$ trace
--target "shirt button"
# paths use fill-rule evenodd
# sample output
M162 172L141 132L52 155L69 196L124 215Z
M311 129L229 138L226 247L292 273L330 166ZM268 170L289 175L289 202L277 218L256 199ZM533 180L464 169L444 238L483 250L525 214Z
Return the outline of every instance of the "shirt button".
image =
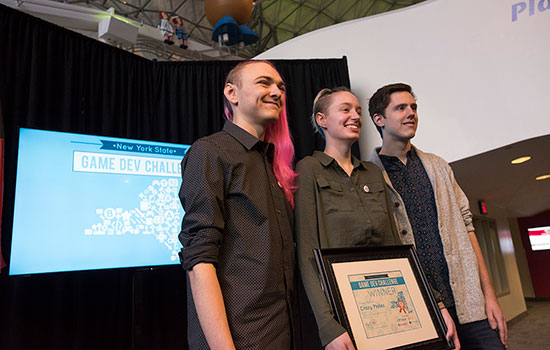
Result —
M406 230L402 230L401 233L402 235L406 235L407 233L407 231Z
M397 209L400 205L400 203L399 202L395 202L394 205Z
M277 209L276 210L277 214L281 215L279 214L281 214L281 210Z
M363 191L366 193L369 193L370 191L369 187L366 185L363 187Z

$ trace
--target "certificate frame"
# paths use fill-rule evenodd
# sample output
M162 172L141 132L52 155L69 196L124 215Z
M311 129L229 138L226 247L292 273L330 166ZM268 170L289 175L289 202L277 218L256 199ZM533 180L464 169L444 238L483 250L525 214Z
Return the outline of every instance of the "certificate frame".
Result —
M395 246L313 249L322 284L336 319L348 332L357 350L388 349L424 349L433 350L454 349L454 344L446 339L447 328L420 264L418 257L412 244Z

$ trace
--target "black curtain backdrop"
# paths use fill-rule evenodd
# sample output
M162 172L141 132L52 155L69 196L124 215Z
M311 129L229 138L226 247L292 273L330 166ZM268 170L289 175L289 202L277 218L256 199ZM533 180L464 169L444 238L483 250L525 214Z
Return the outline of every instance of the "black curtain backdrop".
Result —
M224 77L236 62L220 61L170 63L152 62L4 6L0 5L0 104L4 121L5 145L5 167L1 246L5 260L9 265L18 138L18 128L22 127L189 144L198 138L220 130L223 125L222 93ZM178 265L146 269L124 269L89 271L9 277L7 267L0 273L0 349L186 349L186 316L185 273ZM313 133L309 118L313 98L322 87L349 86L347 63L345 58L316 60L274 60L287 84L289 124L295 141L297 160L323 147L322 141ZM313 349L316 343L316 333L311 312L301 290L296 307L298 349ZM33 214L28 212L29 220L33 220Z

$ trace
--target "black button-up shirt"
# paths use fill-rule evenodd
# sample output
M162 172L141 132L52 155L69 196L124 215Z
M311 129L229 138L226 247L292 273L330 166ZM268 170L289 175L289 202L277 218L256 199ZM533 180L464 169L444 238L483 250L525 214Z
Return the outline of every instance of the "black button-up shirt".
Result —
M226 122L223 131L196 141L188 151L182 162L182 182L180 197L185 212L180 239L183 246L181 256L183 268L188 270L198 263L211 263L215 265L223 296L231 333L237 349L291 349L291 310L295 262L293 241L292 210L272 170L273 145L263 142L232 123ZM188 336L190 349L204 349L208 348L198 320L191 293L188 286Z
M446 307L454 306L454 299L449 280L449 272L438 227L438 217L434 191L426 171L414 149L411 149L407 154L407 163L403 164L398 158L379 154L381 160L393 186L403 200L415 239L416 248L422 267L431 286L440 292Z

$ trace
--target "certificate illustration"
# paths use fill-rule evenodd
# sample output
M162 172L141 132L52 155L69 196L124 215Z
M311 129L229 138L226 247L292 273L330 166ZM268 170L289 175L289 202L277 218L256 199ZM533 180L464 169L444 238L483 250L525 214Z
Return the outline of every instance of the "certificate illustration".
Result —
M371 274L357 274L348 276L349 281L367 338L373 338L415 329L421 328L421 324L412 299L409 292L401 271L388 271L390 272Z

